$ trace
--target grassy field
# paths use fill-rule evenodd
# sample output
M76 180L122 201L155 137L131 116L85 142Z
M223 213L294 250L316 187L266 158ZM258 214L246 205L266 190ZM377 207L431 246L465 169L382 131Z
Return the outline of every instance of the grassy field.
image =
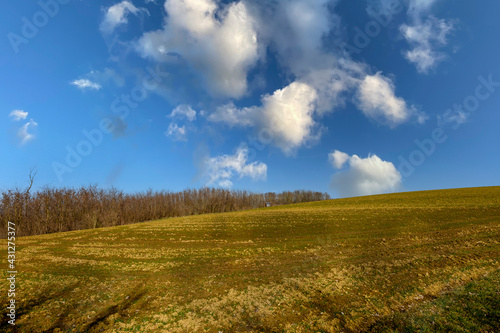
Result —
M17 312L16 329L20 332L368 332L500 331L500 187L479 188L391 194L267 208L241 212L184 217L124 226L20 238L16 240L17 276ZM6 306L2 306L1 331L14 331L7 323ZM4 269L1 287L2 299L7 300L7 277ZM6 241L2 239L2 267L7 267Z

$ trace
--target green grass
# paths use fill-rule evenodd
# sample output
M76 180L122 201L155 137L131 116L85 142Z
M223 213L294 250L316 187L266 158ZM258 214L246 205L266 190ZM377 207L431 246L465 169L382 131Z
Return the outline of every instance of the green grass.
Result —
M436 299L426 302L418 307L399 312L385 318L373 324L368 330L374 332L397 332L401 331L410 332L434 332L438 331L447 332L500 332L500 271L496 271L475 281L467 283L465 286L446 291Z
M371 332L499 331L500 289L500 187L463 189L392 194L274 207L241 212L175 218L125 226L28 237L17 239L17 331L22 332L351 332ZM0 291L6 301L7 283L3 277ZM3 318L0 330L10 331ZM4 249L1 267L6 267L6 253Z

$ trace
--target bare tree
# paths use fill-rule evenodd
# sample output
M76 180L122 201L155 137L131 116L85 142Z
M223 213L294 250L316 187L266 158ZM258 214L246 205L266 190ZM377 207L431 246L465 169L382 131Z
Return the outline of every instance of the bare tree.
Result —
M25 191L24 198L24 202L23 213L26 220L29 205L30 197L30 192L33 186L35 180L36 174L37 176L38 171L36 168L32 167L29 174L28 179L28 185Z
M26 190L26 195L29 196L31 190L36 176L38 172L39 171L35 168L31 168L30 171L28 178L28 186Z

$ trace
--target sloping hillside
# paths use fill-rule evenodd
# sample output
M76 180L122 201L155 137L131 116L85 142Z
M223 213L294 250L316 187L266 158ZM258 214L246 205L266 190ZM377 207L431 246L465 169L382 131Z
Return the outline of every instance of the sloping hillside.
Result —
M191 216L124 226L20 238L16 240L16 327L19 332L291 332L330 332L387 331L422 327L426 330L500 330L500 272L500 187L477 188L392 194L275 207L232 213ZM5 269L0 290L5 301L8 288ZM6 309L2 307L2 331L13 329L6 321ZM7 252L2 257L2 267L7 267Z

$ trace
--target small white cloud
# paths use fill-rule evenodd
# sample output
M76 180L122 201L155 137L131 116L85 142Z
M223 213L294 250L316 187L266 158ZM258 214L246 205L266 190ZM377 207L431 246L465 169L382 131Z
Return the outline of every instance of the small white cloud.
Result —
M403 24L400 28L401 32L412 48L404 53L407 60L416 65L418 72L423 73L427 73L438 65L447 56L442 52L437 50L446 45L448 36L452 32L454 28L453 22L449 20L438 19L428 14L435 0L411 0L408 14L411 20L410 24ZM425 21L422 18L427 17Z
M100 26L100 30L104 33L109 34L113 32L115 28L119 25L126 24L128 21L127 17L130 13L137 16L140 12L149 13L146 9L142 8L138 8L133 5L130 1L123 1L110 7L106 9L106 13L104 18Z
M97 83L91 81L87 79L79 79L72 81L71 84L82 90L90 89L93 90L99 90L101 89L101 85Z
M187 141L186 133L186 129L184 125L180 127L175 123L170 123L169 127L165 133L166 136L170 137L174 141Z
M197 112L188 105L184 104L180 105L178 105L172 112L170 115L171 118L181 119L184 118L191 122L195 120Z
M110 82L114 83L117 87L122 87L125 85L125 81L114 69L106 68L102 71L96 70L92 70L88 73L83 75L82 78L74 80L69 84L73 85L82 90L100 90L102 87L101 83L106 84Z
M178 123L182 120L186 120L189 122L195 121L197 112L188 105L182 104L184 105L179 105L166 117L173 119L165 133L165 135L171 138L175 141L187 141L187 135L188 129L192 130L196 128L188 122L187 125L179 126Z
M439 62L446 58L445 54L435 50L447 44L447 37L453 29L453 24L450 22L443 19L439 20L431 16L424 23L417 23L414 25L402 25L400 29L403 35L413 48L405 52L404 54L407 60L415 64L419 72L424 73L428 73L431 69L436 67Z
M359 109L368 117L385 123L391 127L394 127L408 120L412 115L417 113L415 106L408 106L404 99L395 96L395 88L392 80L378 73L374 75L368 75L361 83L355 97L355 101Z
M375 155L370 155L366 158L361 158L356 155L348 157L348 162L349 166L347 170L343 170L334 174L331 183L331 188L337 192L342 197L346 197L377 194L397 191L400 188L402 176L396 168L393 163L384 161ZM342 154L342 158L346 157Z
M216 184L222 187L232 187L232 178L237 177L240 179L244 177L248 177L255 181L258 180L265 180L267 176L267 165L261 162L253 161L255 162L248 163L248 148L241 146L237 149L234 155L224 155L216 157L209 157L204 160L204 172L207 179L207 185L212 185Z
M424 124L429 118L429 117L425 112L418 110L416 110L415 113L416 119L418 124Z
M18 130L17 135L20 140L21 145L24 145L36 138L35 137L33 133L29 133L29 131L39 125L33 119L29 119L31 120L29 121Z
M470 115L470 114L462 110L446 110L443 114L439 115L438 116L438 124L439 126L443 126L451 123L455 126L458 126L463 124L466 123Z
M350 156L346 153L336 150L335 151L329 154L329 160L332 165L337 169L341 169L345 163L349 160Z
M29 132L39 125L31 118L29 121L19 128L17 132L17 136L21 145L24 145L31 141L35 139L35 135ZM24 120L28 117L28 112L21 110L13 110L9 115L14 121L19 121Z
M13 120L17 121L24 120L27 118L28 114L29 113L22 110L13 110L9 115L9 117L13 118Z
M416 66L418 72L426 74L446 58L446 54L438 50L448 43L447 38L449 34L453 31L454 24L452 20L437 19L432 16L432 7L438 0L408 0L408 8L407 15L409 20L408 24L401 24L400 29L403 36L410 45L410 49L403 52L405 58ZM368 0L368 14L376 17L377 13L391 13L392 10L402 8L403 4L401 0Z

